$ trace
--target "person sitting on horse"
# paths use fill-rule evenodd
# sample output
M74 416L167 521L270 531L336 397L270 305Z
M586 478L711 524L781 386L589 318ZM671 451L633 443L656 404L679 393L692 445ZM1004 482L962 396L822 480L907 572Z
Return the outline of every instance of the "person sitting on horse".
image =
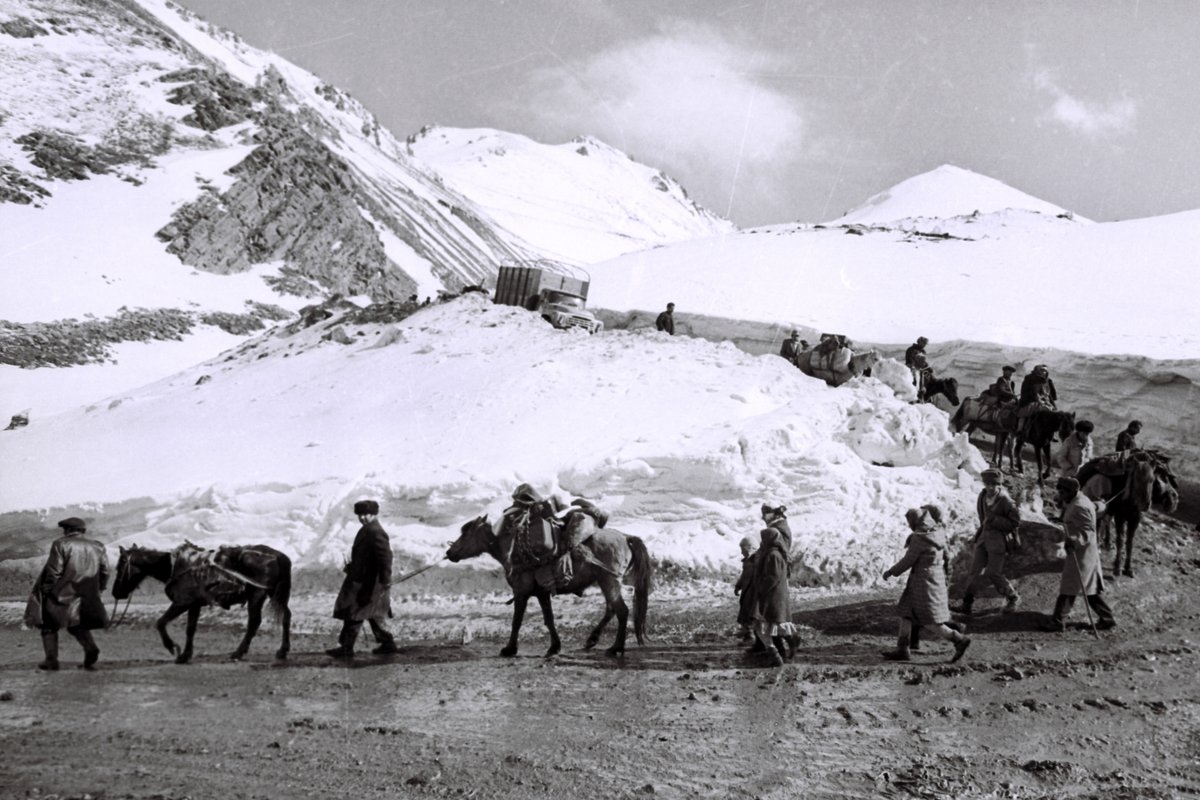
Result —
M1017 397L1012 377L1016 370L1012 365L1005 365L1002 369L1002 375L981 394L979 398L981 402L990 405L998 405L1016 400Z
M936 505L925 505L919 509L910 507L905 516L911 532L905 543L906 553L897 563L883 572L884 580L911 571L896 609L899 622L897 649L881 653L886 660L905 661L911 659L910 646L915 628L939 638L949 639L954 644L955 652L952 661L956 662L962 658L971 640L949 625L951 617L948 605L947 587L949 572L945 534L941 527L942 513Z
M928 343L928 339L923 336L919 336L915 342L906 349L905 354L905 365L911 369L916 367L915 362L917 355L925 356L925 349Z
M1040 408L1056 410L1057 393L1046 364L1038 365L1023 379L1019 395L1018 414L1021 435L1026 435L1030 418Z
M1119 453L1124 457L1130 452L1139 449L1136 438L1143 426L1141 421L1135 419L1128 424L1127 428L1118 434L1115 447L1115 451Z
M779 355L794 365L799 354L804 348L804 343L800 338L800 334L798 330L793 330L789 339L784 340Z
M1060 468L1064 477L1075 477L1080 467L1092 459L1093 455L1093 445L1090 436L1094 429L1094 424L1088 420L1080 420L1075 425L1075 432L1063 441L1055 458L1055 462Z

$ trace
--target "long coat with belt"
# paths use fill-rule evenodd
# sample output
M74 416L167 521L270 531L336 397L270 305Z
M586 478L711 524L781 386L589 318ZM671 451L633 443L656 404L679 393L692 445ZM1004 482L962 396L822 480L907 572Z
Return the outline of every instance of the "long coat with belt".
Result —
M912 620L921 626L947 623L951 618L948 606L946 544L944 532L936 530L914 532L907 538L905 555L886 572L890 576L897 576L911 570L896 609L898 617Z
M1059 595L1094 595L1103 591L1104 585L1097 542L1096 511L1093 501L1080 491L1063 509L1066 557L1060 584Z
M352 545L350 561L345 568L346 575L335 603L333 617L340 620L360 621L385 618L391 616L390 601L390 588L392 568L392 554L389 537L377 520L371 520L360 528ZM364 605L359 603L359 596L369 591L371 600Z
M81 532L73 532L59 538L53 543L39 582L43 602L41 626L42 630L57 630L61 628L91 630L105 628L109 618L101 595L107 586L109 567L106 550L100 542L84 537Z
M771 525L761 531L761 545L756 554L753 587L755 602L754 620L773 625L791 622L790 601L787 580L789 569L787 550L788 545L777 526Z

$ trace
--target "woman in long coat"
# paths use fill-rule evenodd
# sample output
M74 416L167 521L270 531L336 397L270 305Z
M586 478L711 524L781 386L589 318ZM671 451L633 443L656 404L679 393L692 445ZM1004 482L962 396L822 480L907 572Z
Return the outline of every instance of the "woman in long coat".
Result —
M44 670L59 670L58 651L58 631L64 627L84 648L83 669L92 670L100 655L90 631L107 627L108 617L101 594L108 584L109 568L106 550L99 542L83 537L87 526L81 518L72 517L58 522L64 534L54 542L26 613L26 624L41 629L45 658L37 667Z
M763 504L762 515L767 525L760 533L761 543L755 557L753 588L755 608L754 613L754 634L776 666L780 666L790 654L785 640L791 641L794 648L795 630L791 618L789 589L787 581L790 569L788 555L791 544L791 533L786 520L786 507Z
M908 509L906 519L912 532L906 542L906 554L895 564L883 572L884 579L910 572L904 590L896 607L899 624L897 649L881 654L888 660L909 660L911 635L914 626L935 638L948 639L954 643L955 651L952 661L957 661L962 657L970 643L970 639L947 625L951 618L948 603L947 581L948 565L944 532L936 526L942 515L936 506L925 505L920 509Z

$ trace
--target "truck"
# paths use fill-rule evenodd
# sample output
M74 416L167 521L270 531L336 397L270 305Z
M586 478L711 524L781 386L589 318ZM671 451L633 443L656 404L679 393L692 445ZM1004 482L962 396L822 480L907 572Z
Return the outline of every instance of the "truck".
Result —
M517 306L536 312L553 326L560 329L581 328L591 333L599 332L604 324L585 308L590 278L583 270L549 261L538 261L530 263L500 266L497 279L494 303Z

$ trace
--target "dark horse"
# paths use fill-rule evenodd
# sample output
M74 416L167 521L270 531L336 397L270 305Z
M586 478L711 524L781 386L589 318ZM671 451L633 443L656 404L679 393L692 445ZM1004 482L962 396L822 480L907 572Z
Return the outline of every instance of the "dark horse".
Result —
M1080 468L1079 478L1086 495L1093 499L1102 499L1106 502L1105 517L1115 522L1116 536L1116 554L1112 572L1133 578L1132 563L1133 539L1143 516L1155 503L1169 513L1177 509L1179 498L1176 481L1169 468L1167 461L1147 451L1136 451L1124 461L1122 472L1110 474L1113 470L1100 471L1103 467L1101 462L1109 459L1094 459ZM1103 541L1106 549L1109 543L1108 530L1105 524ZM1121 570L1122 543L1124 546L1124 569Z
M1039 487L1049 477L1051 468L1050 447L1056 436L1060 440L1064 440L1074 432L1075 418L1074 412L1059 411L1046 408L1039 408L1032 413L1025 428L1015 433L1014 459L1017 472L1023 472L1022 450L1026 442L1033 446L1037 462Z
M1019 422L1014 404L985 404L974 398L968 398L963 401L950 420L951 425L956 432L966 431L970 433L979 430L994 437L994 448L991 463L998 468L1002 468L1004 455L1009 436L1016 434ZM1015 468L1015 463L1010 450L1010 467Z
M597 644L605 627L615 614L618 624L617 640L605 651L613 656L624 653L627 631L628 609L623 596L622 577L631 572L634 589L634 632L639 644L644 644L648 597L652 589L653 567L646 547L640 538L610 528L597 530L581 547L589 550L595 560L585 560L575 555L573 562L574 572L572 580L562 593L579 593L593 585L599 585L606 602L605 614L587 638L586 647L590 649ZM518 635L529 598L537 597L551 641L546 658L560 653L561 643L554 622L550 591L537 584L533 570L512 569L510 561L512 535L506 532L498 538L486 516L480 516L462 525L460 537L448 547L446 556L452 563L487 553L503 566L513 593L514 607L510 639L499 655L507 657L515 656L518 650Z
M112 594L117 600L128 598L147 576L163 581L171 606L155 623L165 648L175 656L176 663L188 663L193 655L193 640L201 608L216 603L226 609L234 605L247 604L248 620L245 636L229 659L238 660L245 655L261 623L263 605L269 597L277 621L282 625L282 640L275 658L284 660L289 652L291 612L288 607L291 585L291 561L285 554L264 545L222 547L214 553L204 551L189 543L181 546L174 551L160 551L133 546L129 548L121 547ZM168 634L166 625L186 611L187 617L185 647L181 650Z
M925 401L930 402L935 395L940 394L944 395L951 405L959 406L960 402L958 394L958 380L952 377L941 378L929 377L924 381Z

